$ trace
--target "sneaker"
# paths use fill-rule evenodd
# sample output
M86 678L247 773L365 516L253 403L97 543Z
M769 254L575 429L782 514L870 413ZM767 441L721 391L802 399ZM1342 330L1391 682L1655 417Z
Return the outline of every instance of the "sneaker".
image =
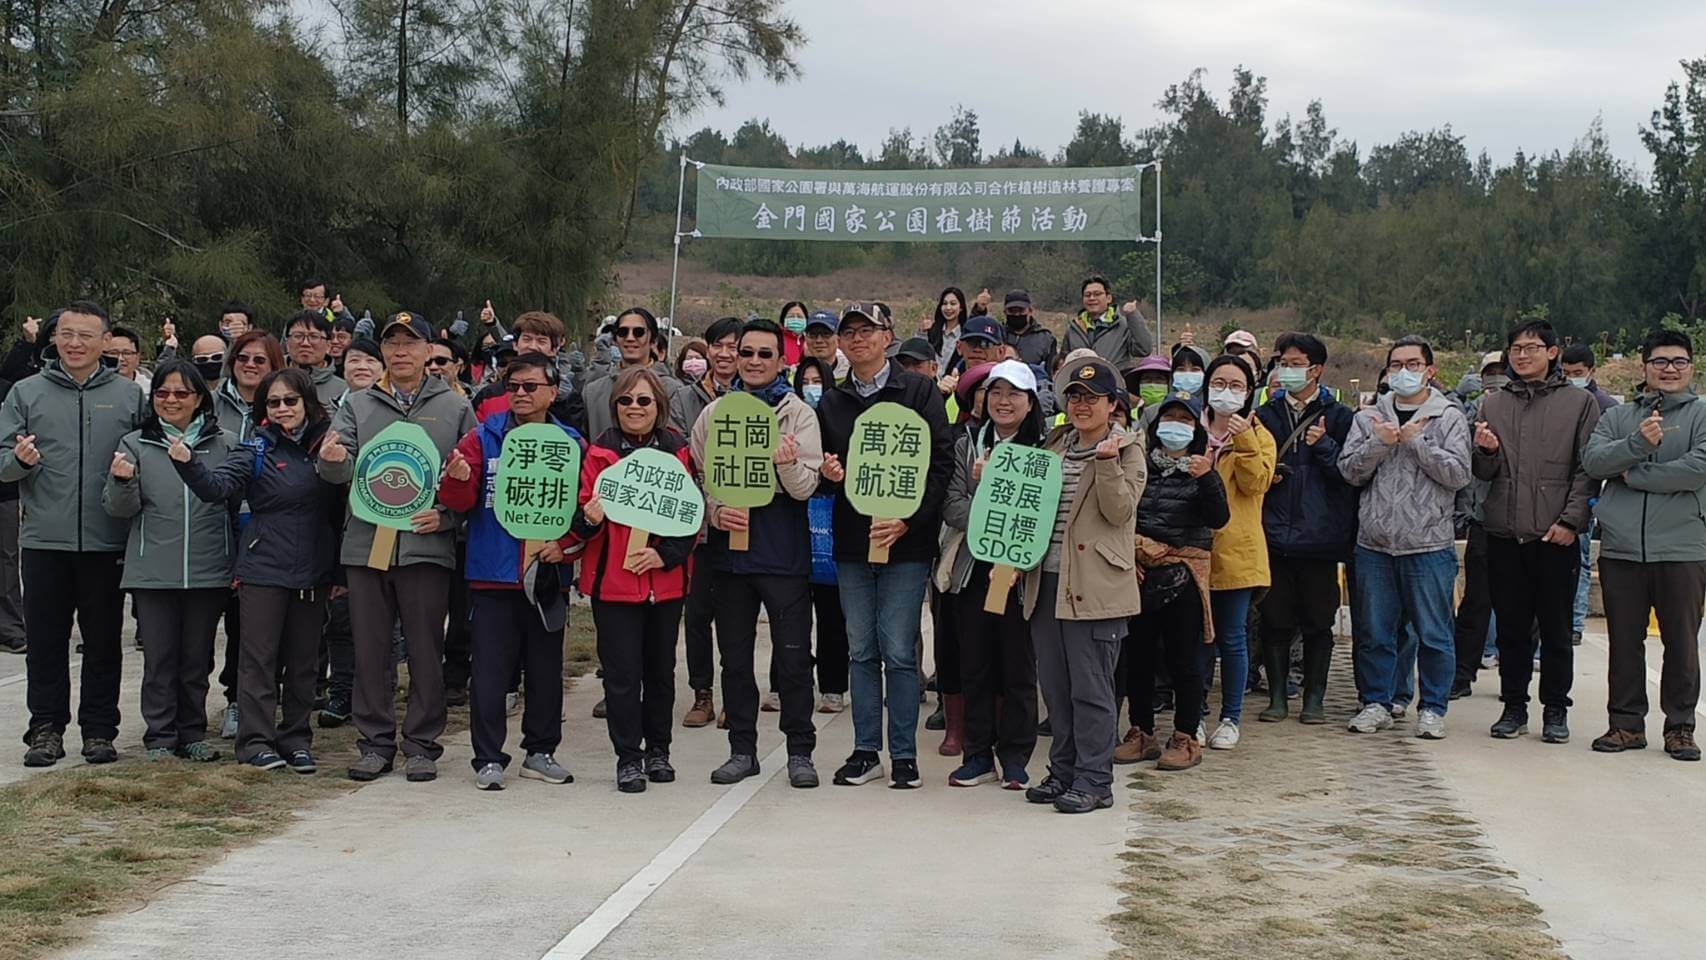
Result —
M1029 782L1028 772L1022 767L1009 767L1003 770L1001 783L1002 789L1016 791L1025 789Z
M764 696L760 708L761 712L779 712L781 708L779 693L772 691Z
M1349 731L1355 733L1372 733L1388 728L1392 726L1392 716L1382 704L1367 704L1348 724Z
M845 695L840 693L824 693L816 712L827 714L838 714L844 711L846 706Z
M1548 706L1543 709L1543 718L1542 741L1549 744L1563 744L1568 742L1570 736L1567 721L1567 710L1562 707Z
M760 766L755 756L749 755L734 754L722 765L712 772L710 779L713 784L724 785L734 784L760 773Z
M437 774L436 762L431 758L423 755L414 755L406 758L404 765L405 778L408 782L419 783L430 782L436 780Z
M1469 681L1463 680L1455 680L1449 694L1449 700L1457 700L1467 698L1472 696L1472 685Z
M153 762L158 762L176 758L172 748L157 747L147 749L145 756L148 761Z
M1194 738L1199 745L1206 745L1208 739L1204 723L1199 721L1199 723L1194 734Z
M989 754L968 758L962 765L950 774L948 781L951 786L962 787L972 787L991 782L995 779L994 763Z
M1499 664L1499 659L1497 654L1482 656L1481 663L1482 670L1494 670L1498 668Z
M1572 646L1578 646L1582 645L1583 639L1583 633L1580 631L1573 631L1572 636Z
M513 691L505 694L505 713L506 717L512 717L518 714L521 710L521 706L519 693Z
M234 740L237 734L239 721L239 711L235 702L228 702L223 714L220 736L221 739Z
M1052 803L1070 790L1069 785L1049 774L1036 786L1028 788L1025 792L1025 798L1027 802L1039 804Z
M1613 728L1592 742L1592 750L1596 752L1611 753L1645 749L1648 744L1644 732Z
M445 693L445 704L447 708L467 706L469 698L467 686L457 686L447 685Z
M538 780L553 784L565 784L574 782L572 774L557 761L551 753L527 753L519 772L521 778Z
M326 729L336 728L349 721L352 713L352 704L349 696L342 694L335 694L330 696L318 715L318 723L321 728Z
M673 782L676 778L676 772L671 764L669 755L665 752L649 753L645 758L643 763L645 775L653 783L666 783Z
M494 762L482 765L476 773L476 783L477 789L485 791L500 791L504 789L505 783L504 768L499 764Z
M697 728L708 726L713 722L716 714L711 689L694 690L694 699L693 704L683 718L682 723L684 727Z
M1158 738L1133 726L1128 731L1123 741L1114 748L1113 763L1122 764L1156 760L1160 757L1162 746Z
M1410 705L1406 703L1394 703L1392 706L1392 719L1397 720L1402 720L1410 711Z
M912 759L892 759L890 789L914 789L922 786L922 781L916 761Z
M263 751L242 762L255 769L263 771L272 771L282 769L286 766L286 761L274 751L268 750Z
M82 758L89 764L106 764L116 762L120 755L109 738L85 738L81 751Z
M291 752L286 759L286 763L292 771L304 775L312 774L317 772L317 765L310 751L303 749Z
M22 637L7 639L0 639L0 652L19 654L26 654L28 648L27 639Z
M595 705L592 710L592 717L596 719L605 719L607 715L607 708L605 698L601 698Z
M1058 812L1072 814L1086 813L1113 806L1112 795L1093 795L1073 788L1053 801L1053 805Z
M1037 729L1037 735L1040 737L1052 737L1052 729L1050 719L1046 717L1038 722Z
M32 733L27 742L29 747L24 756L24 767L44 767L51 766L64 757L63 735L47 727L40 727Z
M642 764L637 761L629 761L618 764L616 781L619 792L628 793L637 793L644 792L647 787L647 780Z
M1527 734L1528 730L1527 726L1528 716L1525 706L1516 704L1506 704L1500 717L1490 728L1491 737L1501 739L1513 739Z
M839 785L862 785L881 778L884 773L879 757L875 752L855 750L833 776L832 783Z
M722 730L728 729L728 723L726 711L719 712L717 719L716 728Z
M1174 731L1158 759L1156 769L1166 771L1180 771L1200 765L1202 747L1199 741L1181 731Z
M1701 752L1695 741L1692 729L1679 727L1664 731L1664 751L1675 760L1692 762L1701 760Z
M812 761L811 757L804 755L789 755L787 766L789 783L791 787L803 789L815 788L819 786L819 776Z
M1229 750L1235 748L1240 740L1240 731L1239 726L1236 722L1228 720L1222 720L1207 743L1211 749L1222 750Z
M392 761L372 752L365 752L349 767L347 772L349 779L361 782L374 781L379 777L392 771L393 765Z
M1416 722L1416 736L1421 739L1434 740L1443 740L1446 735L1445 718L1440 714L1430 709L1422 709L1418 711Z

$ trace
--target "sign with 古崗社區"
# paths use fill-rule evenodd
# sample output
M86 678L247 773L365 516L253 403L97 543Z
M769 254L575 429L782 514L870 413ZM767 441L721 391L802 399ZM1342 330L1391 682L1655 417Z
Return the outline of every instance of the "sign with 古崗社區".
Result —
M733 507L752 508L768 505L775 495L776 475L774 459L780 433L776 414L769 405L750 393L733 391L719 398L709 410L703 464L706 492L720 503Z
M656 449L648 448L635 451L603 470L595 481L595 490L607 519L632 529L665 537L693 536L699 532L703 516L703 498L685 466L675 457Z
M1062 494L1063 476L1061 456L1050 451L1009 442L997 444L984 462L973 498L967 529L967 545L973 558L993 565L985 609L997 613L1004 612L1008 592L1016 571L1032 569L1042 561L1049 547Z
M578 488L581 454L578 442L560 427L546 423L516 425L505 435L497 465L488 486L492 509L499 522L509 534L521 540L557 540L567 533L578 505Z
M976 242L1061 240L1084 241L1136 241L1141 235L1141 169L1135 166L1083 168L969 169L918 171L868 171L749 168L706 164L698 166L695 232L699 236L833 241Z

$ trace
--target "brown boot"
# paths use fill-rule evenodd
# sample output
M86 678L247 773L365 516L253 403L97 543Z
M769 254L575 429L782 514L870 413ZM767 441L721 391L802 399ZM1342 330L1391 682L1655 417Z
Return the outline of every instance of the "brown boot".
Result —
M960 694L943 694L943 700L945 715L945 736L938 749L938 753L943 756L959 756L963 750L963 741L965 710L964 696Z
M709 725L715 716L715 710L711 689L694 690L694 701L692 707L685 715L682 722L684 727L697 728Z
M1114 763L1123 764L1155 760L1162 756L1162 747L1158 738L1133 726L1120 744L1116 745L1114 752Z
M1644 749L1648 744L1643 732L1613 728L1592 742L1592 751L1610 753Z
M1193 736L1176 730L1169 740L1165 749L1161 751L1157 764L1157 769L1172 771L1185 770L1200 764L1202 747Z
M1693 730L1686 728L1674 728L1665 730L1663 735L1665 752L1674 759L1682 761L1700 761L1702 752L1694 740Z

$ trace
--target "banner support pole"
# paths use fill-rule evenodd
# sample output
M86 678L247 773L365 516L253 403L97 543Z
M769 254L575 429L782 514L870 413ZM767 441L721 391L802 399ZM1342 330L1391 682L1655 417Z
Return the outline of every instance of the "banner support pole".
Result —
M673 237L673 254L668 321L671 327L677 327L676 318L676 302L681 244L683 235L681 228L682 223L685 177L685 171L689 161L683 150L679 158L678 199L675 229Z
M1156 173L1155 206L1155 233L1154 237L1156 258L1155 269L1156 274L1155 299L1156 346L1159 351L1164 342L1162 332L1162 240L1161 217L1161 187L1162 165L1158 157L1153 161Z

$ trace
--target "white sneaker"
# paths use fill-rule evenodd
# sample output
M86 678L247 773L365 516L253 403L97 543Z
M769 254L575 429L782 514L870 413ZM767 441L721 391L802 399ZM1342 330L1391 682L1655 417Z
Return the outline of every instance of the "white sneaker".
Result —
M1407 714L1407 704L1395 703L1390 710L1390 715L1394 720L1401 719Z
M1392 726L1392 716L1382 704L1368 704L1349 722L1348 727L1349 731L1355 733L1372 733L1388 728Z
M1206 728L1200 721L1195 733L1195 738L1198 744L1207 744Z
M781 707L779 693L772 690L764 696L761 706L762 712L779 712Z
M1499 665L1499 659L1497 654L1484 656L1481 660L1481 668L1489 670L1496 669Z
M1418 711L1416 723L1416 736L1421 739L1434 740L1442 740L1446 737L1445 717L1431 710L1423 709Z
M515 716L520 711L519 695L515 692L510 692L505 695L505 716Z
M817 709L819 713L830 714L837 714L844 711L846 705L844 694L836 693L824 693Z
M1234 748L1240 740L1240 734L1239 725L1232 721L1222 720L1208 743L1210 749L1223 750L1229 750Z

